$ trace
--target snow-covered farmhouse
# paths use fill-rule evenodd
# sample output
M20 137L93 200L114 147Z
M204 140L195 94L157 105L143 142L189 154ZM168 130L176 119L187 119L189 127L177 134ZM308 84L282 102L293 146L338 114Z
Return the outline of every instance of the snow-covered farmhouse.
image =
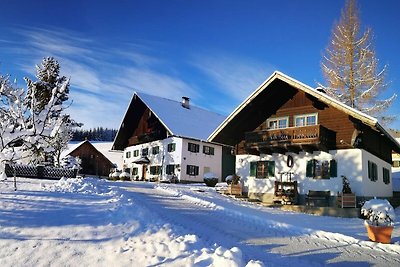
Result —
M235 147L236 159L236 172L241 178L243 185L243 191L248 193L249 197L271 202L277 197L275 185L284 182L296 182L296 190L298 201L304 203L305 195L312 191L329 191L328 200L333 204L334 199L342 189L342 176L348 177L352 191L359 197L391 197L393 193L391 171L392 151L400 152L399 144L381 125L376 119L358 111L328 96L320 89L314 89L280 72L275 72L264 82L245 100L239 105L209 137L208 141L224 143Z
M203 181L204 173L214 173L218 179L234 172L234 159L229 149L219 144L205 141L211 133L222 121L225 117L190 104L189 98L183 97L181 102L141 93L135 92L125 114L113 144L113 150L123 150L124 169L128 169L133 179L159 180L169 180L174 177L183 182L194 182ZM224 153L228 155L222 161Z

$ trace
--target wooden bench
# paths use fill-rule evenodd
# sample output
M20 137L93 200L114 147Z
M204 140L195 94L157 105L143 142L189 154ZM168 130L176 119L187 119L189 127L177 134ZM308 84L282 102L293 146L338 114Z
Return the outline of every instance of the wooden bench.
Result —
M309 190L309 191L305 198L308 206L310 203L310 201L316 201L321 200L325 201L327 206L329 206L330 192L331 191L319 191Z

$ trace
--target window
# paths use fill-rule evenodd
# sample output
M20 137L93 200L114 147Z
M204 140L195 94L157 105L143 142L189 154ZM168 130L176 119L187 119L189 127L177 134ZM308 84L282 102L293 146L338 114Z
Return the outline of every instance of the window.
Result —
M126 158L130 158L131 156L131 152L129 151L127 152L126 153Z
M385 184L389 184L390 182L390 171L388 169L384 168L383 169L383 181Z
M139 155L139 150L134 150L134 157L138 157Z
M159 146L156 146L152 148L152 154L155 155L159 153Z
M377 181L378 179L377 165L373 162L372 161L368 161L368 176L371 181Z
M142 157L143 156L147 156L148 154L148 148L143 148L141 152Z
M187 174L191 176L197 176L199 173L199 167L194 165L187 165L186 175Z
M138 173L138 168L136 167L134 168L132 168L132 175L137 175Z
M207 155L214 155L214 148L209 146L203 146L203 153Z
M174 152L176 148L176 144L174 143L170 143L169 145L168 143L167 150L169 152Z
M196 153L200 152L199 151L200 144L199 146L199 144L189 143L188 144L188 151Z
M295 127L309 126L316 125L317 125L318 122L317 113L312 114L298 115L294 117L295 123Z
M150 174L152 175L156 175L161 174L161 166L150 166Z
M283 117L281 118L272 118L267 120L267 128L270 129L278 129L287 128L288 126L288 117Z
M175 165L166 165L166 174L169 175L173 175L175 172Z
M250 162L250 176L252 176L258 178L263 178L274 177L275 175L275 162L273 161L259 161L255 162Z
M328 179L331 177L337 177L337 164L336 160L333 159L328 161L329 160L320 160L312 159L314 160L307 161L306 170L306 177L311 177L315 179Z
M395 160L395 162L394 160L392 166L397 168L400 167L400 161L399 160Z

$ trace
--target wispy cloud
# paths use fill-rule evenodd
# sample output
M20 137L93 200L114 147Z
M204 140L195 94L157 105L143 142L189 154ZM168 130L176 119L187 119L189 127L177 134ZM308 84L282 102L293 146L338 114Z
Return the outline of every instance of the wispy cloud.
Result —
M259 61L236 57L234 56L219 55L215 56L205 56L201 57L195 56L194 65L213 80L218 86L221 93L234 100L239 101L243 100L252 92L274 71L274 66L267 64L262 64Z
M31 75L35 74L35 64L39 64L44 56L54 56L61 64L61 74L71 78L70 98L73 102L68 111L77 121L85 123L84 128L101 126L117 128L129 102L133 91L140 91L168 98L179 100L184 95L196 96L198 93L194 87L190 85L167 65L165 61L147 53L155 49L141 44L132 43L114 47L110 49L97 40L91 40L73 32L56 29L23 28L16 30L23 42L10 42L11 46L9 51L19 55L24 55L18 64L21 70ZM2 43L7 47L7 42Z

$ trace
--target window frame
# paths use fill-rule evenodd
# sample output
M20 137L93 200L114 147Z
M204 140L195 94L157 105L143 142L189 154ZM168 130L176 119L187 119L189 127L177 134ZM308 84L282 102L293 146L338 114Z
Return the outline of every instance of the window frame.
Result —
M149 149L147 148L142 148L141 151L141 156L143 157L144 156L148 156ZM146 153L143 152L147 151L146 152Z
M267 179L275 177L275 161L269 160L261 160L259 161L254 161L250 162L250 176L259 179Z
M176 149L176 143L174 142L170 143L167 145L167 152L174 152Z
M167 164L166 167L166 175L171 175L175 174L175 166L176 168L175 164ZM171 170L172 167L172 172Z
M372 161L368 160L368 179L369 177L370 181L375 182L378 180L378 168L376 163Z
M383 177L383 182L386 184L390 184L390 170L384 167L382 167Z
M150 175L160 175L161 173L161 165L152 165L151 167L150 165L149 171Z
M318 113L310 113L306 114L303 114L295 115L293 119L294 119L294 127L300 127L313 126L318 125ZM310 117L312 117L315 116L315 124L308 124L307 122L307 118ZM305 125L300 125L302 126L297 125L297 119L300 118L304 118Z
M203 147L203 153L207 155L213 155L215 154L215 150L214 147L205 145Z
M199 153L200 149L200 145L195 143L188 142L188 151L194 153Z
M199 166L193 165L187 165L186 172L187 175L192 176L198 176L199 174Z
M268 130L284 129L289 128L289 116L282 116L284 117L279 117L271 118L267 119L266 124ZM286 122L286 127L280 127L280 123L278 122L285 120ZM270 122L276 122L277 127L271 128L270 126Z
M156 155L159 154L159 146L156 146L152 147L152 155Z

